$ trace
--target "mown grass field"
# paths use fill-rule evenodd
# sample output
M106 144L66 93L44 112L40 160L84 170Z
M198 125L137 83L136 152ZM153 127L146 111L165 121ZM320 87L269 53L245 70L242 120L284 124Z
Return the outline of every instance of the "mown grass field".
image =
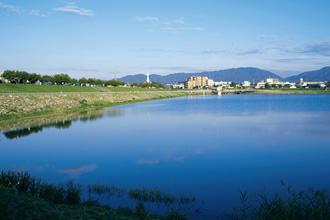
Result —
M163 89L149 88L140 88L124 87L100 87L104 90L110 91L113 92L125 92L142 91L168 91L167 89Z
M66 86L44 85L34 85L14 84L0 84L0 93L50 93L71 92L125 92L133 92L140 91L138 92L149 91L168 91L167 89L145 88L120 87L97 87L75 86Z
M100 91L92 87L71 86L65 86L45 85L34 85L14 84L0 84L0 93L46 93L51 92L49 93L64 92L100 92Z

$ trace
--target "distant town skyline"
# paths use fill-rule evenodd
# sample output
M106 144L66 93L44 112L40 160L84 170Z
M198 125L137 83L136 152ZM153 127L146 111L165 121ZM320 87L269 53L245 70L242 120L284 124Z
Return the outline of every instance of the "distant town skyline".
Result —
M9 69L21 70L43 74L66 73L75 78L87 77L105 79L119 78L128 75L143 73L166 75L173 73L210 71L241 67L255 67L270 71L283 77L294 75L307 71L320 69L325 66L330 66L330 16L329 12L330 2L326 0L294 0L290 1L280 0L235 0L231 1L217 0L162 0L158 1L146 0L123 0L119 1L103 0L92 1L82 0L71 2L62 0L40 1L0 0L0 72Z

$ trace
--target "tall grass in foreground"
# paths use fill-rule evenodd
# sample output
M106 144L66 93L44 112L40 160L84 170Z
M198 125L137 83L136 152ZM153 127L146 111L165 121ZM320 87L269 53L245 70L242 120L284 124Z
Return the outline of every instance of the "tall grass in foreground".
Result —
M37 198L41 198L56 204L64 204L71 205L100 207L102 206L99 202L100 199L107 201L115 197L118 198L124 198L125 200L133 200L136 205L135 210L127 208L122 208L119 206L116 210L122 214L127 215L132 215L132 212L137 218L144 219L150 214L145 209L145 203L157 203L157 205L162 204L169 208L168 209L166 219L186 219L189 214L187 210L183 207L195 202L195 198L190 196L184 195L177 197L171 194L162 192L158 190L154 190L145 188L141 189L136 188L127 190L112 185L104 184L90 184L85 187L79 184L76 184L71 180L63 184L54 185L47 183L39 178L34 177L25 171L1 171L0 176L0 184L9 189ZM84 201L84 195L88 194L88 199Z
M248 195L246 191L240 193L241 206L234 208L234 212L230 216L234 220L254 219L312 219L310 220L319 219L330 219L330 195L328 189L315 190L312 186L305 191L301 191L297 192L292 186L285 186L285 184L281 179L281 184L287 188L287 192L285 196L280 197L276 192L273 197L269 197L264 189L259 193Z
M76 204L80 203L81 199L81 185L72 183L74 181L69 181L65 184L61 184L55 185L47 183L38 178L32 176L27 172L23 171L17 172L19 171L1 171L0 178L0 184L13 189L17 190L17 192L28 193L34 196L46 199L57 204Z

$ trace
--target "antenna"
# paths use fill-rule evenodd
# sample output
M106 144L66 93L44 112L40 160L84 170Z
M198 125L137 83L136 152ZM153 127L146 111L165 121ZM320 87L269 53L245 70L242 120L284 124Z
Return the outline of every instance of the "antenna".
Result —
M115 74L114 80L116 81L117 80L116 75L116 71Z

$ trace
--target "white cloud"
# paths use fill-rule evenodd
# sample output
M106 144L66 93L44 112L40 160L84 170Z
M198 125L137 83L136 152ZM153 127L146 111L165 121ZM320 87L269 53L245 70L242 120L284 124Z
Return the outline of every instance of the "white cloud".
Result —
M161 24L165 25L180 24L182 25L186 23L184 21L180 19L175 19L177 20L170 21L166 20L161 23Z
M174 20L173 23L184 24L184 21L182 20L176 19L178 20Z
M66 3L68 4L64 7L60 8L53 8L54 11L65 13L77 15L84 16L90 16L88 17L94 16L94 12L93 11L88 9L80 8L73 2L74 3Z
M175 32L184 31L199 31L197 32L203 31L203 29L199 27L186 27L176 28L167 27L163 28L160 28L163 30Z
M6 4L0 2L0 9L7 10L5 11L11 12L15 12L17 13L21 11L22 10L17 7L12 5Z
M50 13L45 14L41 12L38 10L31 10L29 13L29 15L33 16L37 16L44 17L48 16Z
M139 22L157 22L160 20L156 17L147 17L135 16L135 17L134 19Z

